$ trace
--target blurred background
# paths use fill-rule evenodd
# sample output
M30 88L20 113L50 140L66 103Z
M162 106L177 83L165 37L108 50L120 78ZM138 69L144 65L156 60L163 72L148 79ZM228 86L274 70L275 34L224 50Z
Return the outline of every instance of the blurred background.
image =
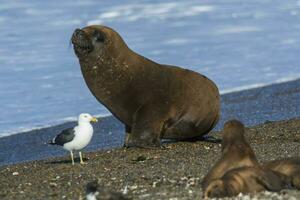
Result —
M168 1L150 0L143 1L123 0L88 0L84 1L64 0L41 1L37 0L20 1L14 0L1 0L0 9L0 137L27 130L54 125L67 121L74 120L79 113L86 112L99 116L110 115L108 111L96 101L86 86L83 79L78 61L74 54L70 42L70 38L74 29L93 24L100 24L109 26L118 31L131 49L157 62L181 66L202 73L217 83L222 94L296 79L300 78L299 54L300 50L300 1L290 0L200 0Z

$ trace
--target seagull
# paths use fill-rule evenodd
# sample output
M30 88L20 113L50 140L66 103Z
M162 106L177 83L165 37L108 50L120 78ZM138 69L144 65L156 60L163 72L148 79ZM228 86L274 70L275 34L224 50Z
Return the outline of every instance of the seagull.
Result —
M82 154L80 150L81 150L87 146L90 142L93 135L93 126L89 123L92 122L98 122L97 118L91 116L91 115L87 113L83 113L79 115L78 120L78 125L72 128L65 129L51 140L48 144L55 145L59 145L70 152L72 161L72 165L74 165L74 160L73 151L75 150L79 150L80 164L85 164L85 163L82 158Z

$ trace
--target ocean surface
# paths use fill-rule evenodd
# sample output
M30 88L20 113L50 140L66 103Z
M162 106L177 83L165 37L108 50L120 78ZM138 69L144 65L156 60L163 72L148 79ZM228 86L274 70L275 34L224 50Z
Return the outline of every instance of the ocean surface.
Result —
M55 125L67 121L74 120L79 113L86 112L96 115L110 115L108 111L95 100L84 83L78 61L70 44L70 38L74 29L93 24L100 24L112 27L119 32L129 46L135 51L157 62L181 66L200 72L216 82L222 93L253 88L300 78L300 1L290 0L202 0L169 1L149 0L143 1L123 0L109 1L90 0L82 1L66 0L62 1L54 0L50 1L30 0L26 1L16 0L0 0L0 137L28 130Z

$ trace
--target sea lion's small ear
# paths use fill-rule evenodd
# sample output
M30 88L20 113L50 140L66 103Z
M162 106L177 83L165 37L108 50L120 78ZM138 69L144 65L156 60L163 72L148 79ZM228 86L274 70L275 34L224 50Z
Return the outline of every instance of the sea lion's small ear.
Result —
M95 30L93 34L93 36L96 42L98 42L103 43L105 40L105 36L103 32L99 30Z

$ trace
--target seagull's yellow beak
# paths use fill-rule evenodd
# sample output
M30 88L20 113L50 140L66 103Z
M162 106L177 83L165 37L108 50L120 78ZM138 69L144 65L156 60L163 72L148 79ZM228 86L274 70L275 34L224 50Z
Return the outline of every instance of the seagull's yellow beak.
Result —
M91 122L98 122L98 121L96 117L92 117Z

